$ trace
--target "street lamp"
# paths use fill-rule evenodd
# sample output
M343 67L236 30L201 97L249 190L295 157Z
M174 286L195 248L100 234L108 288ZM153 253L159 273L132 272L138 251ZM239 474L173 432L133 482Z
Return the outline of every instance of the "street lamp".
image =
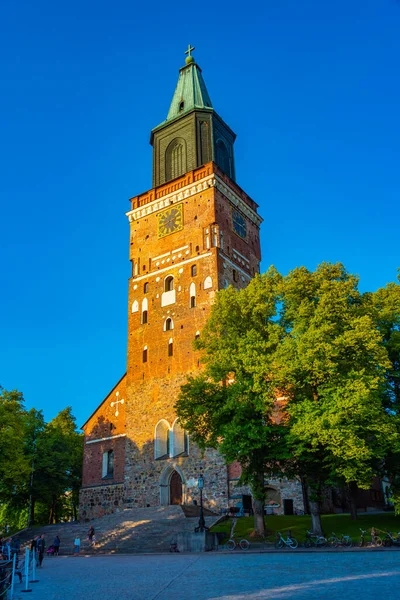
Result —
M202 532L210 530L207 526L206 528L203 510L203 498L204 478L201 474L198 480L198 488L200 491L200 514L198 527L195 528L195 532Z

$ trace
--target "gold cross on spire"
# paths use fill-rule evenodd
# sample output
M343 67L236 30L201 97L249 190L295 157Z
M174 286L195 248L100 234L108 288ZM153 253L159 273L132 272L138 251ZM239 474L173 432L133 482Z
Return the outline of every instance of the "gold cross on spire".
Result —
M196 49L194 48L196 47L191 47L190 43L188 46L188 48L185 52L186 55L187 53L189 57L191 56L191 52Z

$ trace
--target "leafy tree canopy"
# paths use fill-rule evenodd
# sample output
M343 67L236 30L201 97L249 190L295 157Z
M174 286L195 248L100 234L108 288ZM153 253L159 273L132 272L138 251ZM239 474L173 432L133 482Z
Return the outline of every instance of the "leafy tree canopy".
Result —
M397 328L390 325L391 346L384 341L383 326L378 324L378 315L384 323L393 322L397 295L389 285L390 298L385 305L385 311L380 310L378 300L359 292L357 278L346 271L343 265L322 263L313 273L302 267L282 277L272 266L265 274L255 277L244 290L236 290L231 287L218 293L208 322L196 344L203 351L204 373L187 381L176 406L180 421L200 446L218 447L228 462L239 460L243 470L243 479L252 485L254 498L263 501L265 472L295 474L307 479L313 513L318 514L318 490L321 485L337 481L368 488L372 477L389 452L399 452L398 423L386 409L385 397L388 387L388 374L396 375L391 348L397 349Z

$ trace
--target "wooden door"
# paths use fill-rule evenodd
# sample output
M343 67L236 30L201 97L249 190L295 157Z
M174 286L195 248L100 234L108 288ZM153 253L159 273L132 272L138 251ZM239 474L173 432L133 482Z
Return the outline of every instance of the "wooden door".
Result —
M180 476L178 472L174 471L172 474L170 481L170 505L178 505L182 504L182 481Z

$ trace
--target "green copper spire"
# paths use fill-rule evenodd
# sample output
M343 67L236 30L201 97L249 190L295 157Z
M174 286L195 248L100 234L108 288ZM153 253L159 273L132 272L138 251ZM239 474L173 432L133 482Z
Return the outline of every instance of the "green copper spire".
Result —
M186 65L180 69L178 82L175 91L167 117L166 121L172 120L193 109L212 109L212 104L209 96L202 76L200 67L196 63L194 57L190 54L195 48L189 45L188 50L184 53L188 55L186 58Z
M204 82L200 69L191 53L195 49L189 44L186 54L186 65L180 69L178 81L166 120L153 129L151 133L150 142L153 147L153 186L157 187L197 168L210 162L214 162L230 179L235 180L234 156L233 146L236 135L217 113L213 107Z

